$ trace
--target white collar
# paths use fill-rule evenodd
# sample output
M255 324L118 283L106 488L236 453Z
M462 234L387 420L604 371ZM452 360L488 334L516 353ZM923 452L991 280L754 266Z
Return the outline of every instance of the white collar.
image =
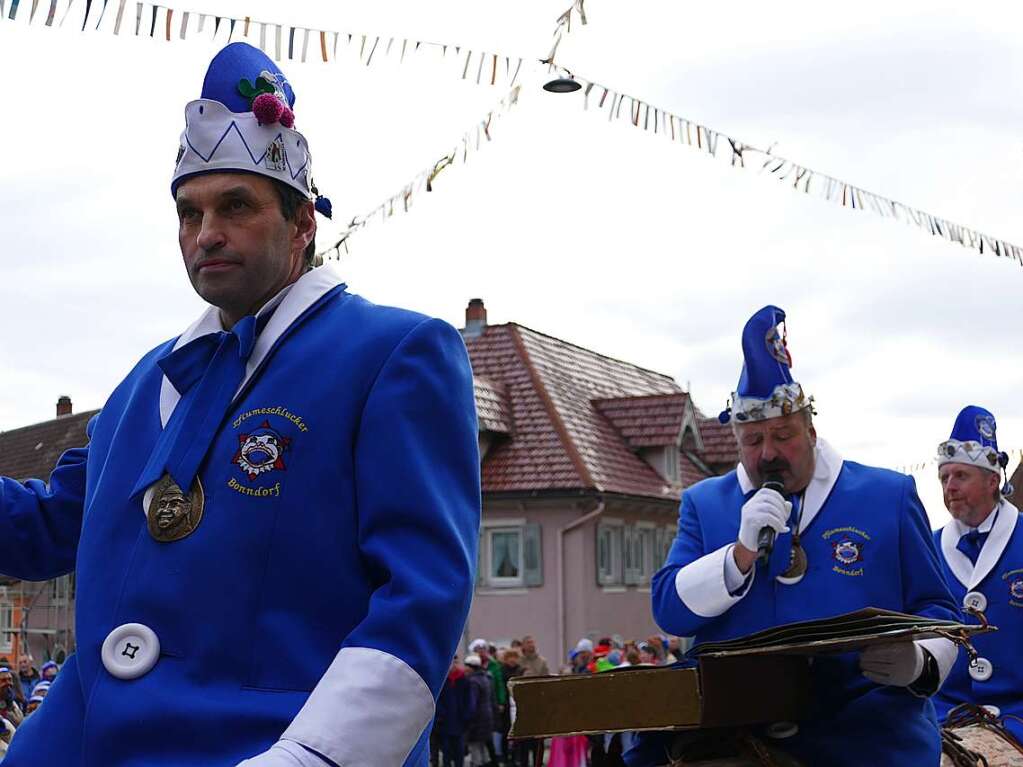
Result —
M815 450L815 459L814 474L804 493L800 520L799 533L804 532L825 503L838 478L844 461L841 455L824 440L818 438ZM745 494L755 489L741 462L736 469L741 491Z
M279 338L304 312L324 295L342 282L340 276L330 266L321 266L305 273L296 281L279 292L257 313L257 318L271 311L275 312L257 338L246 366L246 374L237 391L241 391ZM203 313L177 340L173 348L175 350L199 337L224 330L218 307L210 306ZM165 375L162 379L159 404L161 424L165 427L180 399L180 395Z
M991 513L978 529L982 532L988 532L983 529L986 523L990 533L982 548L975 566L957 547L959 540L964 533L970 529L953 520L942 529L940 541L942 553L953 575L969 590L976 588L997 564L1017 524L1019 513L1014 505L1003 499L999 503L997 516Z
M954 519L949 523L955 525L960 536L964 535L975 529L978 533L989 533L995 523L997 515L997 510L1000 504L996 504L985 518L980 525L974 528L963 524L961 521Z

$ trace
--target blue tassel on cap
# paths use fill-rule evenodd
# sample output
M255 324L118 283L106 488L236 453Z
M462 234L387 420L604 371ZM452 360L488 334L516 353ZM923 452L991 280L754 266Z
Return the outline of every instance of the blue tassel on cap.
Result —
M314 206L316 211L330 220L332 217L332 206L330 200L326 197L319 194L316 198Z

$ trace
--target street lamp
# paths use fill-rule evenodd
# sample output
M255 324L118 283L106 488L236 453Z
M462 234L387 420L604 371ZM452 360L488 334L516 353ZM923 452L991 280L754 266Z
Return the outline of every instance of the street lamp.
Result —
M542 88L546 91L554 93L570 93L579 90L582 86L572 76L567 77L558 77L544 84Z

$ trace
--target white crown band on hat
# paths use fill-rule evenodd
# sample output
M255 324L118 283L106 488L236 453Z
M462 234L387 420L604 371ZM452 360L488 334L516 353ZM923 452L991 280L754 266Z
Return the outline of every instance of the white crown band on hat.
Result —
M186 106L186 127L182 133L176 166L172 180L172 190L187 176L214 171L227 172L234 171L251 172L281 181L310 199L314 198L310 170L311 159L307 142L302 134L279 123L261 124L254 113L235 113L219 102L207 99L197 99Z
M956 463L970 465L986 470L998 473L1002 467L999 452L994 448L972 440L962 441L955 439L950 439L938 445L938 467L950 463Z
M769 399L761 399L753 397L742 397L736 392L732 393L730 406L731 418L741 423L765 420L780 417L812 407L813 397L806 397L799 383L793 383L777 385Z

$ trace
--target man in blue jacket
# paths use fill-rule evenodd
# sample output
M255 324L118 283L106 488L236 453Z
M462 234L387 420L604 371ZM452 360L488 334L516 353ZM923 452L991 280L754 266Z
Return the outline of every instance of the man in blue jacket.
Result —
M1001 481L1008 464L1008 455L998 450L995 417L987 409L968 405L958 414L950 438L938 446L939 475L945 504L954 519L934 534L951 594L966 607L981 611L998 631L977 636L972 642L979 656L972 662L964 655L960 656L934 702L940 719L944 720L950 709L964 702L982 706L1001 721L1023 743L1023 667L1018 660L1023 641L1023 528L1017 508L1004 497L1013 494L1012 485ZM967 616L968 622L980 622L976 618Z
M208 67L201 98L188 104L172 185L178 215L180 248L192 287L211 305L188 330L144 355L89 424L90 444L62 455L48 482L0 480L0 571L24 579L48 579L77 569L77 654L68 659L42 707L21 727L4 764L10 767L292 767L425 765L426 730L468 610L473 585L480 507L476 419L468 357L458 332L445 323L399 309L377 306L351 293L327 268L312 268L317 211L327 214L330 206L311 183L309 145L294 127L294 91L282 72L259 50L238 42L223 49Z
M696 643L733 638L782 624L826 617L872 606L950 620L958 616L943 579L924 511L910 477L848 461L815 434L812 401L792 378L781 309L768 305L752 316L742 332L744 364L736 392L720 420L732 422L740 452L740 466L725 476L705 480L683 492L678 533L665 564L652 583L654 617L669 634L695 637ZM878 646L863 652L817 658L813 666L814 714L777 746L810 765L938 765L940 742L931 696L957 657L954 644L944 639ZM764 565L757 565L759 537L766 527L776 534L772 552ZM751 680L747 695L771 695Z

